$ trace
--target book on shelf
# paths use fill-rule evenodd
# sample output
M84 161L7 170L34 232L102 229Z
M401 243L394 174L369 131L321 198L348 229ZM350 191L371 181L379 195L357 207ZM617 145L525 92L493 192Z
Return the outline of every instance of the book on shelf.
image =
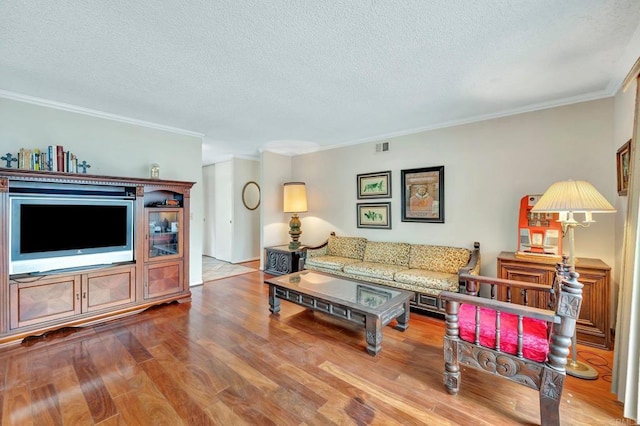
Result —
M47 171L48 170L48 161L47 159L48 157L46 152L40 152L39 159L39 170Z
M41 150L37 148L32 149L28 148L20 148L18 155L18 169L35 170L73 173L78 173L78 161L76 155L69 151L65 151L62 145L49 145L47 149Z
M56 153L57 163L57 171L63 172L65 171L64 154L64 150L63 146L57 145L56 144L56 149L57 155Z
M56 157L54 154L55 151L54 146L49 145L51 146L48 146L48 167L49 171L57 171L57 162Z

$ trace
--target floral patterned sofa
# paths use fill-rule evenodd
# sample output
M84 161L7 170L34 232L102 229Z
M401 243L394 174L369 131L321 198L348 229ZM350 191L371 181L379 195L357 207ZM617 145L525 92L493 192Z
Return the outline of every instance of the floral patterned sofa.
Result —
M443 246L389 242L375 242L359 237L339 237L332 233L326 242L319 246L306 249L306 255L301 257L300 269L314 270L412 291L416 293L411 302L412 307L419 310L444 314L444 307L439 296L442 291L465 292L465 283L460 281L459 274L480 275L480 245L477 241L472 249Z

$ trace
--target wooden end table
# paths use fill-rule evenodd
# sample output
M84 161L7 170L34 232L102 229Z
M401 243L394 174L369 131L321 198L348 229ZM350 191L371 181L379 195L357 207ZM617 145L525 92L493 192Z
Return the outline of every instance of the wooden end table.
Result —
M265 247L265 267L264 272L273 275L283 275L299 271L299 261L307 253L303 250L305 246L301 246L296 249L289 249L288 245L281 245L279 246Z

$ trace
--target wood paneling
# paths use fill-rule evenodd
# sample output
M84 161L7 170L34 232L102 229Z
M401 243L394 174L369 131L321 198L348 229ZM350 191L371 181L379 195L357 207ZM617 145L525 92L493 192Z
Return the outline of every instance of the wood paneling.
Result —
M83 287L82 291L83 307L83 311L88 312L104 309L123 304L130 303L135 301L135 267L133 266L123 269L116 269L110 268L109 270L90 273L83 277Z
M145 298L152 298L181 292L184 286L183 269L183 261L172 261L174 262L148 263L145 268L145 286L146 290L145 294Z
M577 342L584 344L607 349L612 349L612 342L610 326L610 267L599 259L577 258L576 270L580 275L579 280L583 285L583 300L577 327ZM498 277L515 280L531 282L551 286L554 278L556 261L537 258L516 257L512 252L502 252L498 257ZM548 310L549 296L544 297L534 294L528 294L528 305ZM523 305L523 295L518 292L511 292L511 300ZM499 300L507 300L507 292L502 292L497 295Z
M68 318L81 312L80 289L80 276L74 275L65 277L45 278L27 282L12 282L9 287L10 301L11 329L56 320Z
M376 357L368 356L361 328L284 301L279 315L269 314L268 291L261 272L252 272L193 288L194 300L190 303L164 305L133 316L86 328L67 335L52 336L0 351L0 400L3 424L141 424L204 425L213 424L288 425L373 424L396 425L416 424L505 425L540 424L537 391L469 369L465 373L460 395L450 396L443 385L443 320L412 314L407 331L401 332L389 327L384 328L385 349ZM611 352L578 345L578 358L596 366L601 377L591 382L567 376L560 411L562 425L624 424L621 405L610 392Z

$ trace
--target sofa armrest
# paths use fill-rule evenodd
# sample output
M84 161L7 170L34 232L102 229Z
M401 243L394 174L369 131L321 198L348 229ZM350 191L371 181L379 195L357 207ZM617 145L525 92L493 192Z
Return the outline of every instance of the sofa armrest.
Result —
M318 250L324 248L326 255L326 252L328 244L329 238L322 243L316 246L307 246L303 249L305 250L310 251ZM334 236L336 235L335 232L331 232L330 235L330 236Z
M299 260L299 271L303 270L304 268L305 261L307 257L321 256L327 254L328 246L328 239L319 245L315 246L306 246L302 248L302 254ZM330 235L335 237L335 232L331 232Z
M480 242L474 242L474 248L471 255L468 263L464 267L460 268L458 272L459 280L459 293L467 293L467 284L466 280L461 277L464 275L480 275L481 260L480 251Z
M306 253L306 257L311 257L327 255L328 249L327 245L325 245L317 248L307 248L304 250Z

